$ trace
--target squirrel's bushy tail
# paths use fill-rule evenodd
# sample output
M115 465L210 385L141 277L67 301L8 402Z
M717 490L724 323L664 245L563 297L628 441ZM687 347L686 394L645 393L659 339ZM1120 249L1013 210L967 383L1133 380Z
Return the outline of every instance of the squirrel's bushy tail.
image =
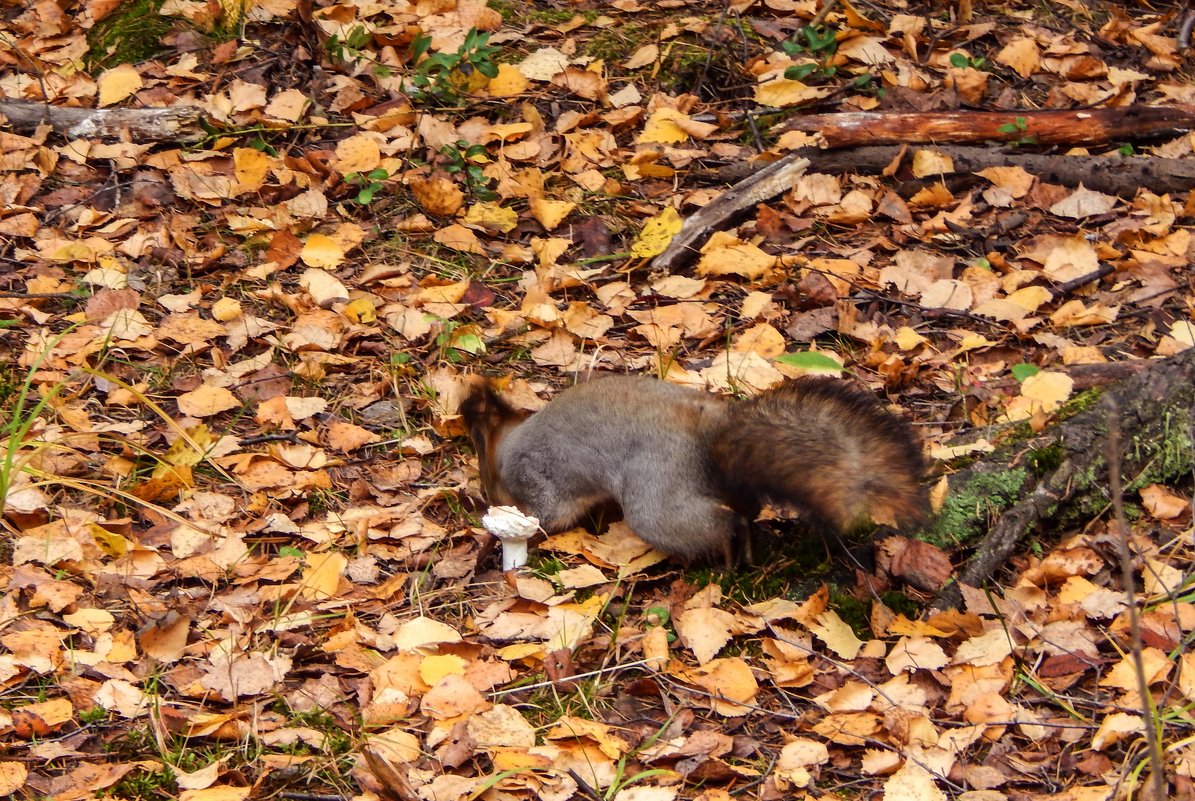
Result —
M728 494L747 509L765 499L793 504L819 522L845 532L870 520L899 527L920 521L926 515L927 501L921 482L924 470L921 447L908 424L883 408L873 396L838 379L804 378L788 382L737 405L727 424L712 435L711 463L720 466Z

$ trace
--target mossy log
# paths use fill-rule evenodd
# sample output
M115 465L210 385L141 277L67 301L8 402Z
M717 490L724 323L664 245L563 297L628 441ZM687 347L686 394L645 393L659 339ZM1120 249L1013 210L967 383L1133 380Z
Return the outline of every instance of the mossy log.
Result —
M973 554L959 572L957 582L976 587L993 577L1026 535L1053 523L1059 526L1100 513L1110 505L1108 436L1110 416L1115 416L1120 428L1120 468L1126 495L1151 484L1190 475L1195 461L1195 352L1195 348L1180 355L1151 363L1149 367L1086 398L1070 414L1039 433L1004 445L987 457L949 476L949 494L929 537L939 542L965 542L986 531ZM956 605L960 597L957 586L950 586L939 595L939 607Z

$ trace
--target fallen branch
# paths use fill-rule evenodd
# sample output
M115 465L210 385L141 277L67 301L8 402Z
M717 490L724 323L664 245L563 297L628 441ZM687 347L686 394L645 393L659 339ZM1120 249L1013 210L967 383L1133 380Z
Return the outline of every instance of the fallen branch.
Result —
M820 134L829 148L836 148L883 144L1005 142L1021 142L1042 145L1097 145L1120 141L1176 135L1195 129L1195 106L1132 106L1118 108L1095 108L1072 110L899 112L855 112L807 115L790 118L779 126L778 131L801 131Z
M708 237L709 233L727 225L738 215L771 198L788 190L805 172L809 164L808 160L792 155L764 167L729 189L715 200L688 218L663 252L656 256L652 263L652 270L671 272L691 259L698 251L697 242Z
M0 111L14 130L21 132L29 132L44 124L48 125L56 132L69 138L117 139L125 137L134 142L174 141L183 143L200 141L206 134L201 125L202 111L198 107L186 106L164 108L100 109L70 108L26 101L0 100Z
M1081 184L1093 190L1130 198L1143 186L1158 194L1183 192L1195 188L1195 160L1144 157L1047 155L967 146L935 146L935 150L951 158L956 173L976 172L990 167L1019 166L1043 181L1074 188ZM899 145L860 147L848 150L827 151L816 148L803 148L786 155L785 159L809 158L811 172L877 174L887 168L902 153ZM713 171L691 173L692 177L717 182L735 182L751 174L756 168L748 164L735 164ZM936 175L925 180L938 180Z

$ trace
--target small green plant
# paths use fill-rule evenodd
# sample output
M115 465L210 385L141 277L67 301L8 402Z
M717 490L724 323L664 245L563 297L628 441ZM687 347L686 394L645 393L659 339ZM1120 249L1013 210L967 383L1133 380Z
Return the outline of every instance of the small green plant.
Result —
M1019 363L1012 366L1010 371L1014 378L1019 382L1023 382L1028 378L1040 372L1040 368L1033 364L1029 363Z
M105 721L108 716L108 711L100 706L95 706L90 709L82 710L78 713L78 717L81 724L88 725L99 723Z
M342 64L352 64L370 57L363 50L372 42L372 35L364 26L358 25L349 29L343 38L337 33L332 34L324 43L325 51L331 61Z
M467 94L476 73L489 79L498 75L498 65L493 61L500 48L488 44L489 34L471 28L457 52L441 52L430 55L431 37L425 34L417 37L413 44L413 59L415 70L410 82L414 88L413 96L416 100L444 105L457 105L463 94Z
M1135 155L1136 153L1135 147L1130 143L1125 143L1118 148L1118 152L1120 156L1129 157Z
M441 168L450 175L458 175L463 178L467 192L474 198L481 201L497 200L498 194L487 188L488 180L484 173L484 163L489 160L485 147L479 144L469 145L464 139L442 146L438 151L441 157Z
M979 57L972 57L960 52L955 52L950 55L949 60L950 65L955 68L962 69L970 68L977 70L983 70L986 66L986 59Z
M820 79L829 79L836 74L838 68L830 63L837 50L837 38L835 29L822 26L812 26L806 25L799 29L791 39L781 42L781 47L790 58L807 57L813 59L811 63L795 65L785 69L784 78L791 80L804 81L809 78Z
M360 188L353 201L360 205L369 205L373 200L375 196L383 187L382 182L390 178L390 173L386 169L379 167L365 173L352 172L345 175L345 183Z
M1002 124L997 129L999 133L1007 135L1021 135L1016 139L1011 143L1015 145L1026 144L1030 144L1036 142L1036 137L1028 134L1028 127L1026 119L1022 116L1017 116L1013 122Z
M442 358L454 364L461 363L464 359L464 353L483 353L486 345L479 335L475 326L464 325L459 321L445 319L430 314L428 318L439 323L440 331L436 336L434 341L441 354Z

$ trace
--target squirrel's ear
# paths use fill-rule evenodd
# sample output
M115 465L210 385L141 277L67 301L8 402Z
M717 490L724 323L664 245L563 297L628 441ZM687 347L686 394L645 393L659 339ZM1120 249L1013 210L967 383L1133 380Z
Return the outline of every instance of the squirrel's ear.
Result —
M460 405L459 411L470 430L479 425L485 425L487 421L496 422L495 418L501 418L511 411L509 406L498 395L494 389L490 380L479 376L474 376L471 380L465 396Z

